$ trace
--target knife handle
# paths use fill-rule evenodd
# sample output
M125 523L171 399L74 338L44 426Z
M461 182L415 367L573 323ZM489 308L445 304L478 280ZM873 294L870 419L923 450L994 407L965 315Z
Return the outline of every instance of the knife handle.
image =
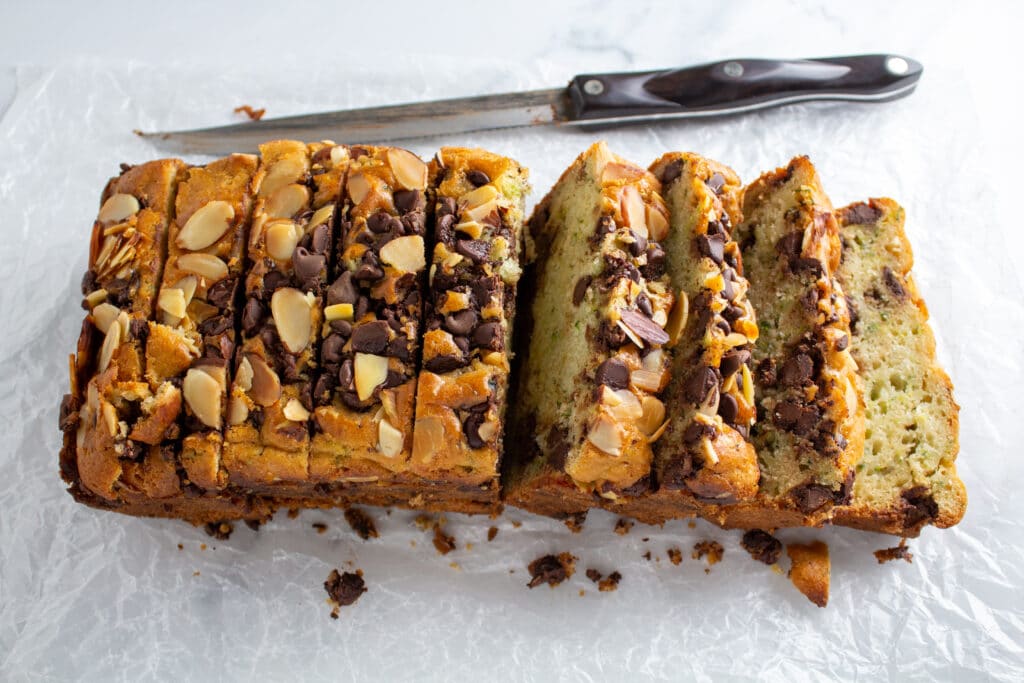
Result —
M888 101L910 94L922 74L923 66L912 59L895 55L876 54L798 60L735 59L680 69L643 72L577 75L570 83L569 92L572 105L571 119L582 124L594 119L604 122L617 119L724 115L804 101L819 100Z

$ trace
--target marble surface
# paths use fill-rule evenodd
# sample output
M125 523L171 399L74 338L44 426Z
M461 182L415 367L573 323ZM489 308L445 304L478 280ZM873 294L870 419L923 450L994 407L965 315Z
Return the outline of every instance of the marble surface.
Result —
M0 308L14 321L0 338L0 428L12 446L0 450L0 680L339 680L863 679L1020 680L1024 675L1024 536L1021 532L1024 424L1016 415L1015 389L1022 384L1023 283L1015 258L1024 242L1011 206L1022 147L1012 73L1020 58L1021 5L953 3L554 3L527 1L494 9L480 2L343 4L234 2L153 4L38 2L0 5L0 255ZM157 155L129 130L228 123L237 103L268 107L269 115L556 85L579 72L645 69L742 56L793 57L882 52L902 52L925 63L925 78L914 97L883 107L796 107L723 121L621 129L605 134L615 149L644 163L665 149L692 148L730 163L748 180L799 152L812 154L837 205L884 192L907 206L918 280L938 331L940 358L953 377L963 409L961 471L972 499L964 524L951 531L928 530L912 545L914 564L877 565L870 551L892 544L891 539L839 529L788 531L783 540L821 538L833 548L833 599L826 611L813 608L784 578L745 557L735 533L678 522L614 535L612 515L593 513L581 535L557 523L512 510L493 522L454 516L447 523L460 548L440 557L409 513L373 511L383 537L366 543L353 536L338 511L281 515L257 534L243 527L225 542L176 522L130 519L77 507L63 491L56 473L56 403L65 383L64 364L80 319L75 290L85 259L82 218L95 209L96 192L118 162ZM532 169L535 202L591 136L540 130L470 134L459 140L516 155ZM542 553L567 549L581 558L578 575L558 589L526 589L525 563ZM370 592L332 622L321 584L332 567L364 569ZM727 557L708 574L688 550L704 537L722 541ZM581 574L587 567L624 572L619 591L601 595ZM681 547L685 559L679 568L667 561L667 548ZM425 139L410 146L425 154L442 141ZM484 539L491 523L501 530L494 542Z

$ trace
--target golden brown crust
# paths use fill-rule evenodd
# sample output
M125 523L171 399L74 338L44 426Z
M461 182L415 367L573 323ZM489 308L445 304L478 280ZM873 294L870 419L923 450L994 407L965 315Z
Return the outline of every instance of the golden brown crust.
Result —
M812 602L819 607L826 607L828 602L830 585L830 566L829 549L826 543L815 541L808 544L790 544L785 547L792 564L789 574L792 584Z

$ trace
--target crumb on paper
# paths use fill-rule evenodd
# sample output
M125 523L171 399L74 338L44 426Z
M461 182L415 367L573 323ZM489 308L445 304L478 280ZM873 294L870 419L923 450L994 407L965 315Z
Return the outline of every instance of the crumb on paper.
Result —
M254 109L251 105L247 104L234 108L233 113L244 113L251 121L258 121L262 119L266 112L265 108Z
M699 560L705 557L708 566L705 570L705 573L710 573L710 567L720 562L724 554L724 549L721 544L716 541L710 540L704 540L696 543L691 555L693 560Z
M182 543L178 543L177 546L178 550L181 551L185 548L184 547Z
M453 569L457 571L461 571L461 565L457 562L453 561L449 563L449 566Z
M512 521L512 524L513 528L519 528L523 525L521 521Z
M687 522L687 524L688 528L692 529L696 528L696 522L692 519Z
M233 525L227 521L221 521L204 524L204 531L211 537L221 540L228 540L230 537L234 529Z
M603 579L598 582L598 587L600 592L611 592L617 590L620 580L621 582L622 577L621 573L617 571L614 571Z
M909 548L904 537L900 542L898 546L884 549L880 549L873 552L879 564L883 564L895 560L902 560L912 564L913 554L909 552Z
M781 556L782 548L782 543L768 532L758 529L746 531L741 540L741 545L750 555L754 559L768 565L775 565Z
M681 550L677 547L671 547L666 550L668 557L672 564L677 566L681 564L683 558Z
M322 522L315 522L310 526L316 530L318 534L323 534L328 530L328 525Z
M203 543L200 544L200 549L201 551L205 551L207 548L207 544Z
M330 618L337 619L339 608L353 604L361 595L367 591L361 569L354 573L350 572L339 573L338 569L333 569L324 583L324 587L328 594L330 602L333 606Z
M427 531L433 529L438 524L438 520L434 516L426 514L419 514L414 520L414 524L422 531Z
M614 528L614 532L619 535L627 535L634 525L634 522L625 518L621 518L617 520Z
M563 552L557 555L549 554L536 559L527 566L532 578L527 585L531 589L541 584L546 583L553 588L572 576L575 571L576 557L567 552Z
M790 544L786 546L786 551L792 563L789 575L792 582L802 594L819 607L825 607L828 603L830 584L830 562L828 545L819 541L815 541L809 544Z
M254 531L258 531L263 523L261 520L255 519L247 519L243 521L247 527Z
M366 540L379 537L374 521L368 514L361 509L356 507L350 507L345 510L344 517L351 528L361 539Z
M566 527L573 533L579 533L582 531L587 515L587 511L575 513L570 514L563 520Z
M300 508L289 508L287 511L287 515L289 519L294 519L298 517L300 513Z
M196 577L200 576L201 574L199 570L195 570L193 573L193 576Z
M579 595L580 597L584 597L585 595L585 591L584 589L580 589L579 591Z
M652 559L652 555L650 551L648 550L642 555L643 559L649 561Z
M439 524L434 527L433 544L439 554L446 555L453 550L457 548L454 537L446 534L444 528Z
M487 536L487 541L489 542L494 540L497 535L499 531L498 527L492 526L488 529Z
M475 545L471 542L467 542L465 546L465 550L467 551L471 551Z

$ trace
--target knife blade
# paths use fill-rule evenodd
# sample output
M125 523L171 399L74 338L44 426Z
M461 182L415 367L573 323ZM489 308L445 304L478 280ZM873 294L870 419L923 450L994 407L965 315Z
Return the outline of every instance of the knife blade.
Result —
M234 151L254 152L260 143L277 138L328 139L344 143L379 143L475 131L542 125L598 126L666 119L680 119L732 115L799 102L831 100L886 102L911 94L924 71L920 62L893 53L794 60L734 59L678 69L623 73L575 75L567 87L300 115L215 127L181 131L137 133L159 148L183 154L225 154Z

